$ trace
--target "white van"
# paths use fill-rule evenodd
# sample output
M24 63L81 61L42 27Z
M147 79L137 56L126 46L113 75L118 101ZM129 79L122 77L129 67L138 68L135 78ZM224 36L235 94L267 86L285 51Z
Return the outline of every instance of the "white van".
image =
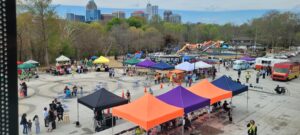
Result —
M275 65L273 64L285 62L290 62L290 60L286 59L277 59L273 58L259 57L261 58L256 58L255 63L255 69L263 69L261 68L269 66L273 67Z

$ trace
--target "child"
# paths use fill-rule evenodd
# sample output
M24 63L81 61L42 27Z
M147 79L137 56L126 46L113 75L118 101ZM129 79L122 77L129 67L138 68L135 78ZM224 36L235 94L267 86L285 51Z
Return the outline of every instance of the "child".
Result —
M30 119L28 122L28 134L30 135L32 130L31 131L32 123Z
M36 129L36 134L39 134L40 132L40 128L38 115L35 115L33 119Z

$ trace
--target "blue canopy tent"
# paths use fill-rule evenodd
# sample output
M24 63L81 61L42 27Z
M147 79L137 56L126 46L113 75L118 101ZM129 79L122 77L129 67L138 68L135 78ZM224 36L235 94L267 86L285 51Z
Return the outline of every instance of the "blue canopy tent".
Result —
M246 91L248 91L248 86L243 85L234 81L228 77L224 75L222 77L218 78L219 79L213 81L212 84L213 84L218 87L225 90L230 91L232 91L233 95L233 96L237 95Z
M188 61L192 59L192 58L193 57L189 56L186 55L182 57L182 62Z
M152 66L151 67L151 68L159 70L167 70L174 69L174 66L172 66L168 64L163 62L160 62Z
M220 88L228 91L232 91L232 95L235 96L246 91L247 91L247 112L248 110L248 86L244 85L241 84L234 81L230 78L224 75L222 77L218 78L219 79L213 81L212 84ZM232 99L231 97L231 101L232 103Z

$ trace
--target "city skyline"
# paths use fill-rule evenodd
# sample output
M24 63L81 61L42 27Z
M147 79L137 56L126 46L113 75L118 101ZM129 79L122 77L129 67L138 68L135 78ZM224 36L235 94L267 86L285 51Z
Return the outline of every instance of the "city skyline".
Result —
M126 14L126 13L121 10L119 11L114 11L107 14L102 14L100 9L94 1L95 0L89 0L85 7L86 13L85 17L84 15L76 14L71 12L67 12L66 15L65 19L71 21L89 22L100 21L108 22L110 20L115 17L118 18L125 18ZM147 19L145 20L149 20L151 19L155 16L160 16L158 12L159 8L157 5L152 5L149 0L144 10L136 10L131 13L130 17L141 17ZM173 14L172 15L172 11L168 10L165 10L171 12L168 16L166 20L164 16L164 21L170 22L173 23L181 23L181 15L177 14Z
M261 9L268 10L266 9L272 10L270 9L300 11L300 1L294 0L266 0L262 1L256 0L245 0L241 1L229 0L187 0L189 1L183 0L151 0L149 2L153 5L158 5L162 9L177 10L200 11L222 11L245 10L257 10ZM97 4L99 8L111 8L132 9L140 9L145 7L148 2L147 0L94 0L96 4ZM53 0L53 4L69 5L82 6L86 4L89 0ZM172 3L171 5L170 7L170 3Z

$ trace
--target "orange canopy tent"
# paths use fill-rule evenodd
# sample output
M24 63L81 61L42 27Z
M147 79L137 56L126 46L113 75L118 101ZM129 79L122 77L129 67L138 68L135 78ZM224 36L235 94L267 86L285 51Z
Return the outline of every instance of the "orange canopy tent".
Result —
M132 122L140 126L146 130L148 130L160 124L178 117L182 117L184 114L184 110L181 108L175 107L163 102L150 94L147 93L142 97L128 104L112 108L112 114L115 116L120 117L127 120Z
M225 99L232 97L232 92L221 89L217 87L211 83L206 79L194 85L187 89L189 90L195 94L199 96L204 97L210 99L210 104L212 104L222 100Z

